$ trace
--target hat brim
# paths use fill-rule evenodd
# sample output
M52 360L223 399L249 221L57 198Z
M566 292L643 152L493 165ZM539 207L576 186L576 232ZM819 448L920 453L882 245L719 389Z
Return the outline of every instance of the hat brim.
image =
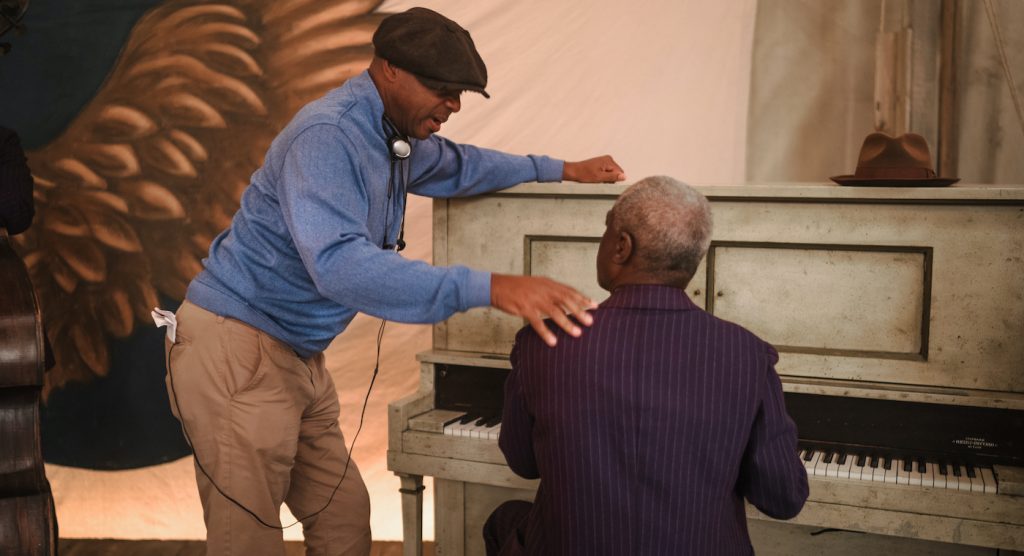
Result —
M437 80L426 77L410 72L424 85L432 89L438 90L442 89L457 90L469 90L480 94L489 99L490 95L486 92L484 88L477 85L462 83L454 83Z
M929 178L898 179L890 178L859 178L853 175L842 175L829 178L840 185L847 186L893 187L946 187L961 180L958 178L947 178L943 177Z

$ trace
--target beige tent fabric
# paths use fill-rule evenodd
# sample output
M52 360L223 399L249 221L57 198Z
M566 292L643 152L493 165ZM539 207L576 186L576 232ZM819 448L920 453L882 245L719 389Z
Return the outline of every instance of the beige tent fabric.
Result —
M608 153L614 155L632 181L653 174L667 174L692 183L729 183L743 180L747 97L750 75L750 52L756 1L650 0L632 3L615 0L518 0L514 2L469 2L453 0L388 0L379 10L395 13L419 4L438 10L469 29L488 68L490 101L471 93L464 95L462 111L454 116L440 133L451 139L522 154L541 153L571 160Z
M784 181L827 181L829 176L852 173L863 137L874 130L875 37L880 23L881 0L762 0L758 5L754 36L747 142L747 180L761 182ZM963 182L990 183L1024 183L1024 134L1013 107L983 0L961 2L957 71L959 75L956 104L959 175ZM936 159L939 92L938 71L941 0L907 0L908 21L913 31L912 105L910 130L925 135ZM1013 77L1024 98L1024 3L1013 0L994 0Z
M747 180L757 182L802 181L822 182L832 175L851 173L863 137L873 130L873 104L874 41L879 19L880 0L835 0L827 2L812 0L762 0L758 6L754 37L747 142Z
M1024 183L1024 130L1015 110L996 47L995 37L981 0L965 2L962 18L963 25L962 46L963 57L959 66L960 76L957 107L959 114L959 175L966 181L985 183ZM998 0L993 3L1012 77L1015 82L1019 99L1024 103L1024 3L1017 0Z

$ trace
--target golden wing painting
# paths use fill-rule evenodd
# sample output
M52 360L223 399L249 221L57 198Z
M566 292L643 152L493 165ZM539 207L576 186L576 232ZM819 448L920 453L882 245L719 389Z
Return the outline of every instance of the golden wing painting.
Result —
M48 462L97 469L140 467L181 457L189 451L170 412L164 387L163 332L153 327L149 314L154 307L176 308L214 237L228 226L252 171L258 167L272 138L300 106L365 69L373 53L370 36L384 14L375 13L379 0L212 2L173 0L114 5L108 2L60 2L34 6L31 31L15 39L14 47L33 55L0 57L0 82L4 83L0 123L19 132L35 179L36 216L31 229L13 239L31 274L57 364L46 374L43 410L43 450Z

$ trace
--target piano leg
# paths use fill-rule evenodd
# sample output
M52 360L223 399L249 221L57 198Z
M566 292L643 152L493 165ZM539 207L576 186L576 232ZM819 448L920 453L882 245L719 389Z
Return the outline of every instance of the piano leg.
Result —
M401 482L400 492L402 496L403 540L403 556L423 556L422 534L423 526L422 495L424 488L421 475L415 475L400 473L396 473Z

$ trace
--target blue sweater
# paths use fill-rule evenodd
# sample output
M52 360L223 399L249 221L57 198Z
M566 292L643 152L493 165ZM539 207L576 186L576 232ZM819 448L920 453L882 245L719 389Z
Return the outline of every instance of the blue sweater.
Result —
M254 173L231 225L213 241L203 269L190 284L186 299L210 311L245 322L291 345L304 358L324 350L359 311L388 320L415 323L439 322L456 312L490 304L490 274L460 266L435 267L381 248L386 243L396 243L405 202L398 173L406 170L409 192L434 198L481 194L529 181L556 181L561 178L564 162L541 156L517 156L455 143L435 135L420 141L412 140L412 154L405 162L396 164L393 191L388 195L390 156L382 123L383 103L367 71L301 109L269 147L263 166Z

